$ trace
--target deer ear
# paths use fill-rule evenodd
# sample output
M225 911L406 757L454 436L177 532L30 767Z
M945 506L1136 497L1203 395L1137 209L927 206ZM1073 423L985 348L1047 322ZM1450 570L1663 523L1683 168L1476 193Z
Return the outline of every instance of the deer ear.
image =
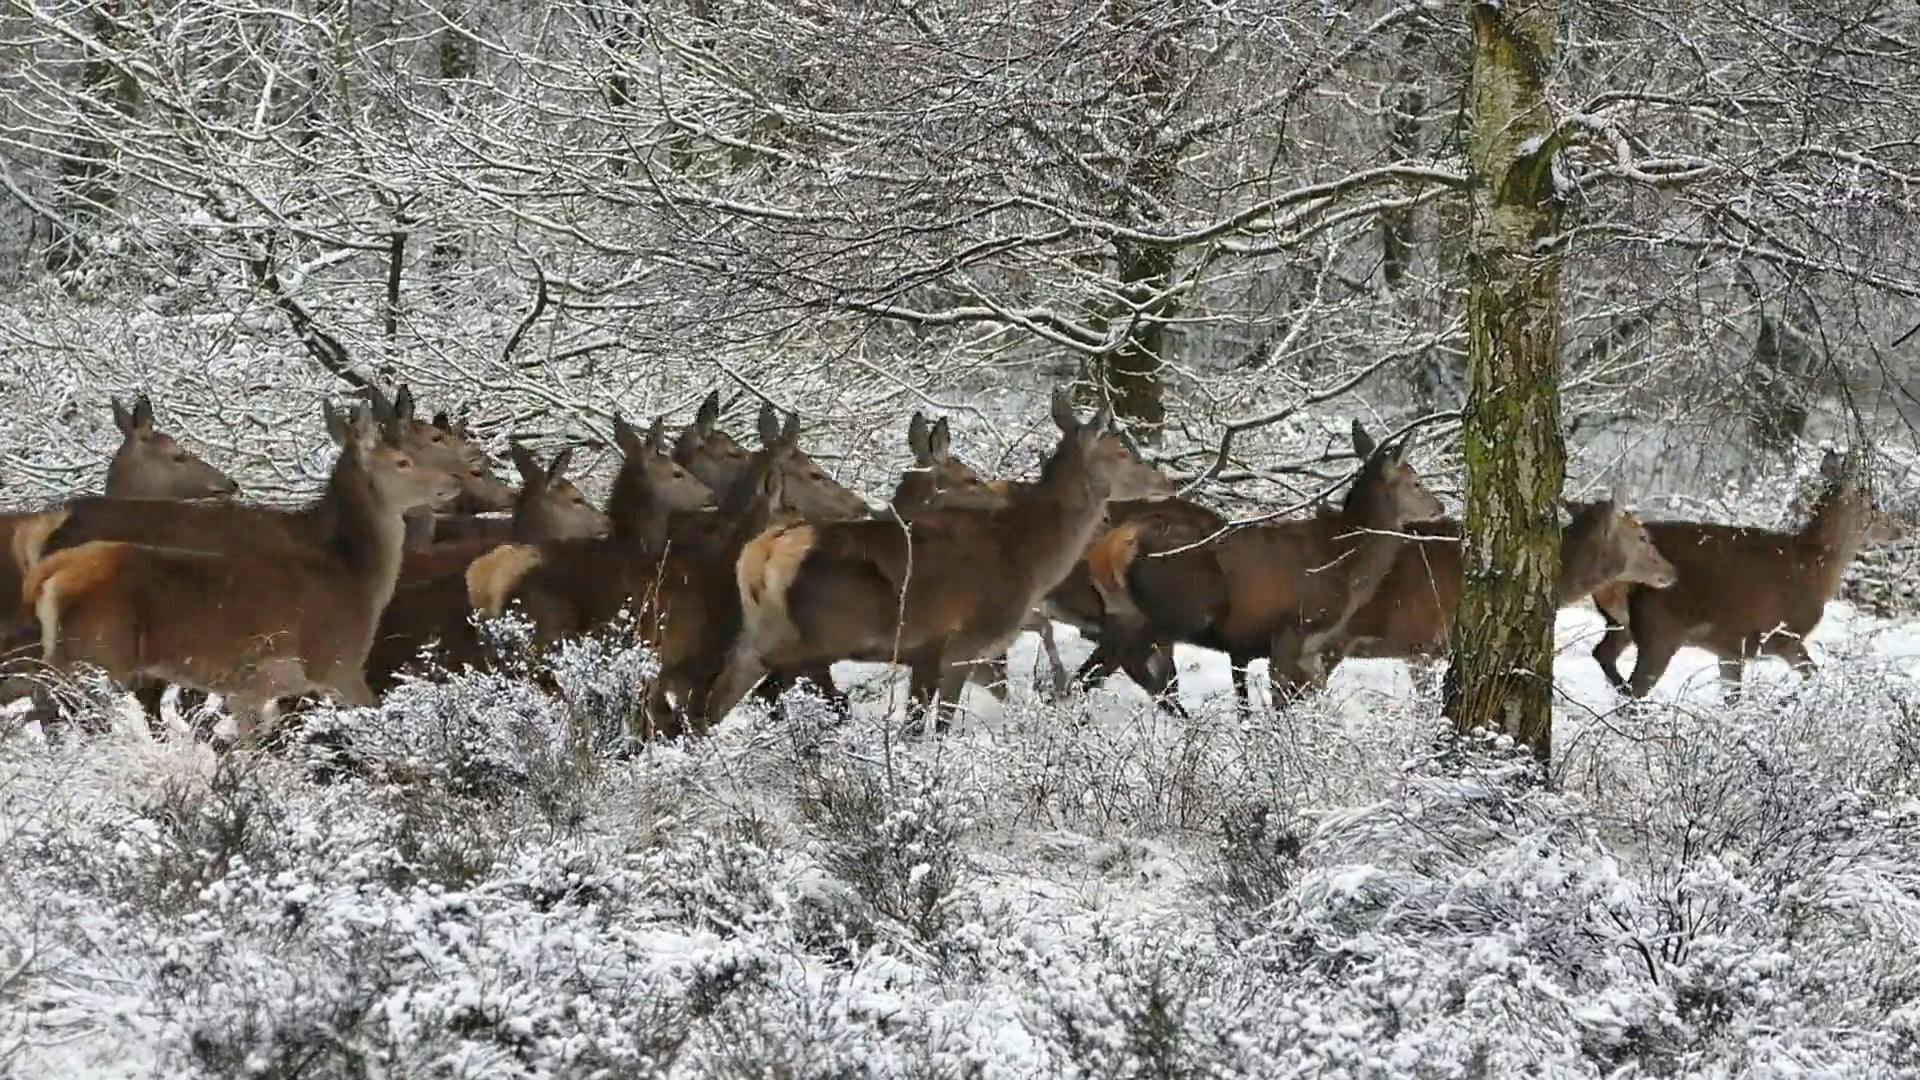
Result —
M518 472L524 485L534 487L541 485L545 478L545 472L530 452L518 442L511 442L509 449L510 459Z
M147 394L143 393L136 399L132 412L132 418L135 428L144 431L152 431L154 427L154 412L150 399Z
M393 404L395 420L405 421L413 419L415 408L415 401L410 386L402 385L398 390Z
M573 448L569 447L560 451L547 468L545 474L546 483L550 486L563 478L566 471L571 462Z
M1409 455L1415 440L1414 434L1410 432L1395 445L1393 452L1393 456L1396 461L1404 462Z
M1057 427L1064 433L1076 432L1079 426L1074 410L1071 394L1065 387L1055 388L1051 400L1051 416Z
M1822 478L1829 480L1835 480L1839 478L1842 472L1843 458L1841 454L1834 449L1829 448L1824 453L1819 471Z
M763 447L771 447L778 441L780 430L780 423L778 415L771 403L763 401L758 415L757 430Z
M646 434L644 444L645 448L656 453L666 453L666 434L664 417L656 417L651 424Z
M930 445L930 433L925 415L917 409L911 417L908 435L909 447L917 464L924 467L932 464L933 454Z
M323 419L326 431L336 446L344 448L351 438L350 419L335 409L331 402L323 399L322 404Z
M650 447L649 442L641 438L621 415L616 414L614 418L614 429L615 443L625 457L632 458L638 456Z
M110 399L112 413L116 427L123 435L130 436L134 433L135 423L132 415L128 410L118 399Z
M796 412L789 412L780 434L780 441L782 445L790 447L797 445L799 432L800 418Z
M1357 456L1364 460L1370 458L1377 448L1377 444L1367 432L1359 419L1355 418L1352 422L1351 433L1352 446Z
M929 436L928 445L931 457L936 460L945 458L949 455L951 442L949 425L947 417L942 417L938 422L934 424Z
M394 403L381 390L369 384L365 389L367 401L371 408L373 417L380 422L385 423L395 418L396 414Z
M1097 438L1102 436L1113 430L1113 413L1110 405L1102 405L1091 420L1085 425L1085 429L1092 437Z
M454 425L446 410L441 410L435 414L431 421L433 426L449 433L454 433Z
M694 423L703 436L709 434L719 418L721 403L720 391L715 389L705 398L697 411Z

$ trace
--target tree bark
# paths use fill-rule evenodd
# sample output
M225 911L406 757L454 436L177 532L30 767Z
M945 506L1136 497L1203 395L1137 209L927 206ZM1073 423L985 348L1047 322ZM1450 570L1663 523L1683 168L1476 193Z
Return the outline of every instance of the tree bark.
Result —
M1468 91L1470 237L1469 274L1469 394L1462 427L1466 466L1465 573L1445 690L1445 710L1459 732L1485 728L1508 734L1546 760L1551 750L1552 673L1559 537L1557 501L1563 487L1565 454L1559 412L1560 336L1558 235L1563 211L1553 185L1554 123L1546 92L1558 24L1555 0L1474 1L1470 10L1472 51Z

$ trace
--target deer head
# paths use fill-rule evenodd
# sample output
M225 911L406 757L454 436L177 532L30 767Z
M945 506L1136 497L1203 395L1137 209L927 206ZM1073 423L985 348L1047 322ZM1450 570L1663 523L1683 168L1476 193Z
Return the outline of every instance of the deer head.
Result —
M173 437L156 429L150 399L142 393L130 410L116 399L111 402L115 422L124 437L109 465L105 492L110 496L183 500L230 496L238 491L236 482L181 446Z

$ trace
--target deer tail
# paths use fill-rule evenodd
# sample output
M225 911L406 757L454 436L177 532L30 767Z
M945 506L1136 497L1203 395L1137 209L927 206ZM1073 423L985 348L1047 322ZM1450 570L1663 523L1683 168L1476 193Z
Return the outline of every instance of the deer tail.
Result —
M762 533L745 546L736 564L736 579L741 600L744 625L750 629L775 624L785 627L791 626L786 597L818 536L811 525L795 524L775 527Z
M60 618L71 605L117 575L131 545L111 542L92 542L63 550L38 561L27 574L23 582L21 599L23 607L32 613L41 628L43 656L51 659L60 636Z
M40 561L46 544L53 534L68 518L70 512L64 508L31 515L16 526L11 539L11 555L21 574L25 575Z
M514 592L526 574L542 563L542 556L538 546L523 544L503 544L470 563L465 573L469 602L473 609L489 617L497 617L503 613Z

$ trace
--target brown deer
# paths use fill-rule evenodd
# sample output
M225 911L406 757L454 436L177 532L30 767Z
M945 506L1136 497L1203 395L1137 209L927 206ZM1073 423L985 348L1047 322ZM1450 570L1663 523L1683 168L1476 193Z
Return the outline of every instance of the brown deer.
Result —
M1344 658L1410 658L1442 655L1446 653L1463 580L1459 524L1453 520L1413 526L1408 532L1419 538L1402 545L1396 563L1373 597L1349 620L1340 639L1329 643L1318 669L1327 674ZM1616 496L1595 503L1568 504L1572 520L1562 533L1560 568L1554 591L1561 607L1575 604L1602 587L1640 585L1654 589L1666 588L1676 581L1676 570L1655 545L1647 528Z
M442 411L430 421L417 419L415 398L409 386L401 385L391 400L376 389L368 388L375 421L389 428L396 447L413 458L422 468L443 470L457 478L460 490L455 499L441 509L459 515L511 510L515 496L513 488L498 477L463 423L455 423Z
M950 431L946 417L932 423L917 409L910 420L908 442L915 464L904 472L890 500L891 515L906 517L928 509L951 508L990 508L1005 505L1009 498L1005 491L987 483L969 466L952 456Z
M1714 653L1729 697L1738 693L1747 658L1775 656L1803 673L1815 667L1804 640L1818 625L1845 572L1862 546L1896 540L1902 533L1892 518L1875 507L1857 474L1836 452L1828 451L1820 468L1825 487L1807 523L1794 533L1696 522L1651 522L1646 525L1654 543L1677 570L1677 581L1666 590L1620 584L1595 591L1594 599L1610 626L1592 654L1611 683L1637 698L1644 697L1659 680L1679 648L1693 644ZM1623 680L1615 664L1629 637L1639 651L1631 680Z
M696 729L704 728L700 706L739 623L738 601L732 586L732 564L742 544L778 516L793 515L814 521L867 516L866 503L824 474L798 446L798 417L790 415L784 426L763 427L764 447L753 455L747 479L736 484L718 514L676 519L662 497L657 474L635 474L630 513L615 508L616 539L604 545L505 546L476 563L468 572L469 600L482 615L497 615L517 601L536 625L541 642L591 632L610 623L624 609L638 616L641 635L660 651L661 672L649 701L649 719L656 733L673 731L666 695L673 692ZM803 672L831 695L836 692L825 669ZM656 439L652 456L684 476L686 471L662 456ZM644 524L620 532L623 518Z
M745 546L735 568L744 624L707 706L710 720L719 721L766 673L818 669L840 660L907 663L912 669L912 697L922 713L953 703L976 661L1003 653L1039 599L1069 573L1099 525L1115 477L1137 460L1109 429L1110 415L1104 408L1089 424L1076 421L1068 394L1058 391L1051 410L1062 437L1034 487L1018 491L1005 509L937 509L900 522L873 520L773 527Z
M1373 595L1399 556L1401 530L1411 523L1439 518L1443 508L1405 461L1410 442L1404 439L1392 448L1377 446L1356 420L1352 432L1353 447L1363 464L1339 510L1331 515L1251 526L1214 537L1195 537L1180 529L1140 529L1135 544L1118 551L1109 574L1119 589L1106 598L1118 628L1132 626L1131 637L1172 639L1227 653L1232 663L1236 697L1242 708L1252 708L1245 670L1255 657L1278 653L1288 664L1273 676L1276 695L1284 695L1301 684L1302 657L1317 656L1323 641L1337 636L1349 618ZM1121 655L1144 655L1138 643L1123 643Z
M397 588L382 615L367 662L368 686L381 695L393 686L401 670L418 659L425 648L437 642L445 666L479 665L486 657L472 625L465 575L468 565L497 546L484 541L439 544L424 550L406 550ZM599 540L611 534L611 518L594 508L563 474L572 459L571 449L561 451L550 465L542 466L528 451L515 444L511 456L523 480L511 523L514 542L536 544L552 541ZM616 417L616 439L623 442L635 438L623 420ZM689 508L703 506L704 488Z
M178 444L172 436L156 428L151 400L142 393L130 409L117 400L110 401L114 421L123 438L109 462L105 485L106 497L160 500L191 500L227 497L238 491L235 481ZM39 511L0 515L0 532L4 532L10 558L0 561L0 588L9 590L8 595L17 595L24 572L40 556L53 522Z
M1019 494L1031 492L1032 481L983 482L971 468L950 455L950 435L945 417L929 427L923 414L915 412L909 432L909 442L917 464L902 476L892 501L893 513L903 518L922 509L1003 509ZM1074 625L1090 637L1098 631L1098 595L1092 596L1093 615L1083 615L1089 592L1083 560L1023 623L1022 630L1036 633L1051 667L1053 693L1065 694L1069 682L1052 629L1054 619ZM1114 478L1108 518L1136 507L1155 506L1175 493L1173 483L1163 472L1135 458ZM969 679L1003 702L1008 691L1007 658L1004 654L975 666Z
M227 497L238 491L235 481L178 444L172 436L157 429L151 400L142 393L130 409L117 400L110 401L114 421L123 439L110 461L104 490L108 497L159 500L191 500ZM0 589L8 596L19 596L27 569L38 560L58 519L42 512L0 514L0 537L4 537L9 557L0 560ZM3 654L10 659L38 651L38 627L23 617L7 636ZM8 695L23 692L31 687L9 685Z
M1096 642L1096 647L1073 677L1073 683L1086 688L1122 669L1175 715L1188 715L1179 697L1171 637L1141 638L1144 618L1125 593L1124 574L1144 537L1160 551L1198 542L1223 534L1228 522L1220 514L1183 498L1115 502L1109 506L1108 525L1070 576L1046 598L1041 609L1051 618L1074 626Z
M751 454L731 436L717 428L721 406L720 391L714 390L704 399L693 420L681 433L673 449L673 460L707 485L718 497L725 498L745 477L751 465ZM767 407L763 406L761 424L764 443Z
M419 466L363 415L348 421L327 409L327 423L342 452L311 519L318 528L305 550L290 547L248 555L150 547L127 543L93 542L49 555L33 567L21 596L41 627L44 662L61 669L91 663L121 682L144 676L227 696L243 744L251 744L255 718L275 700L316 691L352 705L373 706L363 669L378 616L392 594L400 567L404 510L454 497L458 481L446 471Z

